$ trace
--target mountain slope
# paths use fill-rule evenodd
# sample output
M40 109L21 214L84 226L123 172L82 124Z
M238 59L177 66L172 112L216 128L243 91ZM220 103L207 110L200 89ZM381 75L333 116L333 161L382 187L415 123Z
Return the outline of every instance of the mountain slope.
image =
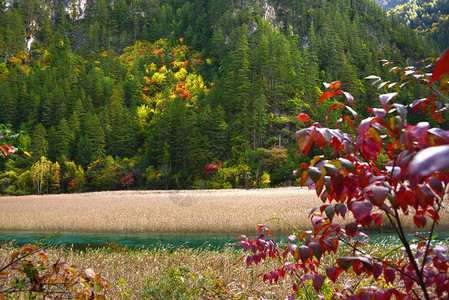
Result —
M449 0L435 0L431 1L415 0L408 0L406 1L384 1L387 9L389 14L397 17L399 21L417 31L419 35L426 37L436 43L442 51L449 48Z
M308 113L315 121L323 121L332 102L318 105L323 81L342 80L343 89L355 95L361 109L376 96L377 90L360 79L371 74L390 76L377 61L386 58L403 65L435 54L436 50L395 19L390 20L379 6L368 0L320 1L281 0L263 1L191 0L106 0L88 1L12 0L0 11L0 123L12 123L15 129L27 131L21 145L32 151L32 159L3 167L18 173L6 183L23 191L32 189L24 174L43 156L58 162L65 176L60 185L62 190L121 188L120 178L127 174L132 174L138 187L167 188L211 186L209 171L213 173L220 187L260 186L270 181L275 185L290 180L298 159L293 132L301 125L295 116L300 113ZM334 121L341 116L336 112L329 117ZM69 164L72 160L83 172Z

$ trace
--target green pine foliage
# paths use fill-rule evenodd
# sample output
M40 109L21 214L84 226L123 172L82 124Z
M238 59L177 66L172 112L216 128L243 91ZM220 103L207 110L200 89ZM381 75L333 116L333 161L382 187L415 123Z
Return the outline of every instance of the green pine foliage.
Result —
M438 45L442 51L449 47L449 0L435 0L431 1L417 0L404 0L402 1L387 1L390 2L387 7L390 15L397 18L400 22L417 31L420 36L424 36Z
M295 116L305 112L317 121L324 121L329 107L318 104L323 81L343 80L343 89L357 96L363 108L372 96L375 88L359 79L371 74L387 76L377 60L387 58L401 66L437 54L438 50L396 19L390 19L381 7L369 0L320 1L284 0L259 1L191 0L187 1L167 0L90 0L82 13L74 1L13 0L8 7L0 0L0 123L11 124L14 129L28 131L30 159L21 158L10 184L21 183L8 190L25 190L30 193L36 192L35 185L26 174L42 157L60 166L58 188L39 189L40 193L81 191L125 188L120 180L131 173L134 179L132 188L260 187L293 184L292 172L298 162L294 133L301 125ZM269 162L272 157L283 158L277 169ZM7 193L8 185L0 186L0 193ZM26 44L31 37L35 42Z

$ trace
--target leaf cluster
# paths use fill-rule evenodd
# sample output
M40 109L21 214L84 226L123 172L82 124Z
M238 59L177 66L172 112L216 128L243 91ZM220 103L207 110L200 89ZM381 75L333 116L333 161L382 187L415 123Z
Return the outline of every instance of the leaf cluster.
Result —
M419 109L442 122L440 114L449 108L446 95L449 87L448 77L444 75L449 73L448 50L438 61L432 73L425 73L428 66L402 68L392 67L389 71L398 74L398 82L383 82L379 77L371 76L366 79L374 81L374 85L380 82L379 89L388 84L390 88L397 86L395 92L380 95L378 99L379 107L368 108L372 116L361 120L356 128L356 135L337 129L331 129L314 122L307 128L297 132L299 151L307 155L312 145L331 148L334 158L326 159L322 156L315 156L309 164L304 164L296 171L301 177L301 181L315 191L324 204L313 209L310 214L313 230L299 232L289 238L288 246L281 252L273 240L267 240L264 234L255 239L244 238L240 243L245 251L251 250L253 254L247 256L247 264L257 263L269 257L280 260L280 268L264 275L263 279L277 282L281 278L288 275L296 279L292 289L296 292L309 279L318 293L327 278L334 282L346 272L362 276L371 283L365 286L358 283L340 288L336 287L332 299L371 297L378 299L390 299L393 295L396 299L447 298L449 290L448 270L449 266L448 247L434 243L432 239L440 218L440 212L444 207L449 179L449 132L441 128L432 126L427 122L420 122L414 125L408 123L409 114L417 114ZM394 230L402 244L400 259L393 260L392 256L374 257L361 249L362 241L357 238L365 235L361 230L380 226L386 221ZM430 86L429 96L406 105L394 101L406 88L421 83ZM429 234L415 235L417 242L412 244L406 239L402 220L408 215L412 216L417 228L428 228ZM342 246L351 249L351 255L340 257L324 270L319 268L322 257L334 253ZM340 95L344 95L349 105L353 105L353 97L339 90L340 82L324 85L330 90L324 93L321 100ZM389 162L382 168L375 165L380 154L387 155ZM347 109L347 105L341 103L329 110L329 114L336 108ZM309 116L299 115L300 120L311 122ZM344 223L338 222L337 217L348 220ZM352 119L358 116L350 110ZM385 61L384 66L391 66L391 62ZM387 286L383 287L379 282L385 282ZM439 80L438 86L431 85ZM259 232L266 229L259 226Z
M49 262L45 253L45 249L49 246L29 245L25 245L18 251L13 252L0 266L0 299L34 299L38 297L42 297L46 299L63 299L67 298L76 299L105 299L104 294L108 291L109 287L107 280L94 272L92 269L81 269L75 266L71 266L59 259L53 263Z

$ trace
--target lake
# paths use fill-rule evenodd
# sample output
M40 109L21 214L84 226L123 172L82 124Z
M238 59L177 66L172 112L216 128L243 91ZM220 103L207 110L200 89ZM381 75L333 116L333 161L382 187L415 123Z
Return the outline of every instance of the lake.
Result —
M111 243L132 248L143 248L166 247L177 249L181 247L190 248L198 248L221 249L227 244L236 246L239 240L235 238L240 234L231 235L209 234L131 234L105 233L83 233L63 232L51 235L53 233L35 232L5 231L7 232L0 232L0 242L6 242L13 241L19 245L38 242L43 239L45 244L52 244L56 245L60 244L73 245L74 249L97 248L104 247ZM388 242L394 244L398 244L399 240L390 232L384 232L380 233L370 233L371 242ZM449 232L437 232L438 241L449 241ZM285 241L287 236L276 237L277 241ZM413 239L413 233L408 233L408 238ZM423 235L427 233L415 233Z

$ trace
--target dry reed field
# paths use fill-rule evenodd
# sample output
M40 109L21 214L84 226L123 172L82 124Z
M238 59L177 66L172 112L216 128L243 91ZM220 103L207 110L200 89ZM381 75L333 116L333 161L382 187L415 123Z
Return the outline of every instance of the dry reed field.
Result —
M271 299L285 298L291 291L291 280L282 280L275 284L264 283L258 275L263 272L271 271L274 265L271 261L260 265L247 268L245 262L238 262L242 253L229 248L218 251L187 249L180 249L173 251L166 249L151 250L145 249L132 250L126 249L88 249L82 252L69 249L61 250L53 247L46 250L49 262L62 261L84 268L90 267L107 279L110 286L109 292L105 295L107 299L254 299L261 295L267 296ZM16 249L7 244L0 246L0 261Z
M110 287L109 292L104 296L108 299L259 299L262 295L270 299L285 299L292 291L293 278L288 276L275 283L263 282L259 275L278 268L279 264L272 260L268 259L262 264L247 267L245 261L238 261L244 252L226 246L220 251L204 249L179 249L173 250L168 248L150 249L130 249L116 245L111 245L104 248L79 251L70 248L60 249L56 247L52 247L45 250L50 264L59 260L83 268L92 268L108 280ZM364 249L369 253L378 256L382 256L387 252L391 251L391 244L387 241L374 245L366 245ZM321 265L325 267L334 263L336 257L349 255L352 249L341 246L337 255L330 255L322 258ZM353 274L349 276L340 276L337 285L342 286L358 284L359 279ZM17 247L4 243L0 248L0 262L4 261ZM332 291L324 288L326 299L330 298ZM399 250L390 255L392 259L398 259ZM306 283L309 293L313 294L312 284Z
M258 230L256 224L267 223L274 232L286 232L286 227L283 221L269 221L274 217L290 222L299 228L310 228L310 221L307 216L311 209L321 203L314 193L304 188L281 188L277 189L245 190L159 191L122 191L38 196L0 197L0 230L15 230L89 232L116 232L139 233L150 232L165 233L252 233Z
M153 233L244 233L255 234L257 224L266 223L277 233L290 232L283 221L269 220L275 216L302 229L311 229L308 214L312 208L322 204L313 191L302 188L281 188L279 189L247 190L158 191L125 191L76 194L9 197L0 197L0 231L17 230L82 232ZM51 263L59 259L83 268L92 268L106 278L111 286L106 299L179 299L183 297L199 299L255 299L263 295L270 299L284 299L291 291L291 282L287 279L274 284L265 283L257 276L274 268L273 261L247 268L244 261L237 263L243 252L229 246L221 250L197 249L130 249L114 244L103 248L80 251L69 248L61 250L55 246L45 250ZM3 243L0 247L0 265L16 247ZM390 250L389 244L381 242L373 245L371 250L384 253ZM447 230L449 222L448 212L444 211L441 216L441 228ZM415 229L412 220L406 220L404 227L411 231ZM344 276L341 286L351 283L353 276Z
M301 229L310 229L311 225L308 215L312 208L322 204L314 192L304 188L278 188L274 189L242 190L156 191L114 191L77 194L66 194L38 196L0 197L0 230L7 231L85 232L168 233L248 233L254 233L257 229L256 224L267 224L276 233L284 233L291 232L283 222L286 221ZM448 230L449 226L449 213L446 209L441 213L440 229ZM413 220L405 220L404 226L410 231L415 230ZM269 220L278 217L281 221Z

